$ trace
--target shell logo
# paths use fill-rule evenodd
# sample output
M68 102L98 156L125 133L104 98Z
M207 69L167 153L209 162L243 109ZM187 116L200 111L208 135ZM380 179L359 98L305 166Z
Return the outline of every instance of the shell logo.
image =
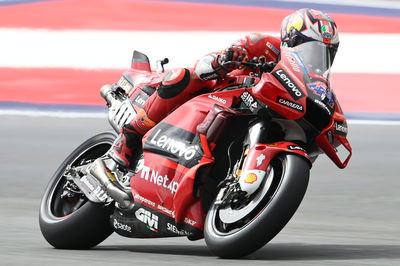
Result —
M246 182L244 183L248 183L251 184L255 182L256 180L257 182L257 175L253 173L249 173L246 177L244 181Z

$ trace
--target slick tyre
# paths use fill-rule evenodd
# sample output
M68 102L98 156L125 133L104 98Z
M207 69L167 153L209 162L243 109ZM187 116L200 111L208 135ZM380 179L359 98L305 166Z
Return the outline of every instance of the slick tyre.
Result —
M309 164L305 158L291 154L285 154L273 159L271 162L272 169L258 190L253 194L254 196L250 203L241 209L235 209L228 207L218 207L213 203L210 208L206 218L204 234L208 248L216 255L223 258L237 258L245 256L257 250L267 243L279 233L288 222L294 214L301 202L307 189L309 177Z
M65 169L69 166L75 166L97 158L105 154L110 148L116 136L111 133L106 132L95 136L84 142L69 155L55 172L44 193L41 203L39 213L39 221L40 229L44 237L50 244L56 248L65 249L86 249L97 245L107 238L113 231L109 223L110 212L102 206L93 203L87 200L82 193L71 194L68 197L62 196L69 181L64 176Z

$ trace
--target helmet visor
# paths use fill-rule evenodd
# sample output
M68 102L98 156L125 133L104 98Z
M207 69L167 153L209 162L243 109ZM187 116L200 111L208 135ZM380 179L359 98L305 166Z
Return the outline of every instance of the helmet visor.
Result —
M331 67L334 58L337 50L337 45L325 44L321 42L315 41L309 41L301 44L293 48L293 50L301 60L303 64L308 72L318 76L322 76L324 79L328 80Z

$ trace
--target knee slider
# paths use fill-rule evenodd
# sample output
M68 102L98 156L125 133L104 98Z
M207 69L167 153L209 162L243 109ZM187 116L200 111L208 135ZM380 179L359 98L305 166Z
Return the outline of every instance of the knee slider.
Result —
M164 99L169 99L174 97L181 93L188 85L190 81L190 72L188 69L182 68L178 68L180 69L175 69L168 72L166 76L164 78L157 91L159 96Z

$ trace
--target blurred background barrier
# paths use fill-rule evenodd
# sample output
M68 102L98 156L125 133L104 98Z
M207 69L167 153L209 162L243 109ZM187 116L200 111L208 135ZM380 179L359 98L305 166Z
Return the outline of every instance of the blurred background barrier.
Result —
M396 51L400 38L400 1L308 1L241 1L237 0L223 1L202 0L182 1L115 1L111 0L93 1L76 0L54 1L0 1L0 110L27 108L33 106L37 109L46 108L50 105L64 109L74 109L78 106L100 106L104 104L98 93L102 84L116 82L124 70L129 68L132 51L136 49L147 54L153 63L158 59L169 57L170 61L168 68L193 65L198 58L207 53L222 49L237 39L250 32L263 32L278 35L281 20L292 11L302 7L310 7L328 12L335 20L339 27L341 43L333 68L332 85L348 117L355 119L379 119L400 120L399 88L400 80L400 54Z

